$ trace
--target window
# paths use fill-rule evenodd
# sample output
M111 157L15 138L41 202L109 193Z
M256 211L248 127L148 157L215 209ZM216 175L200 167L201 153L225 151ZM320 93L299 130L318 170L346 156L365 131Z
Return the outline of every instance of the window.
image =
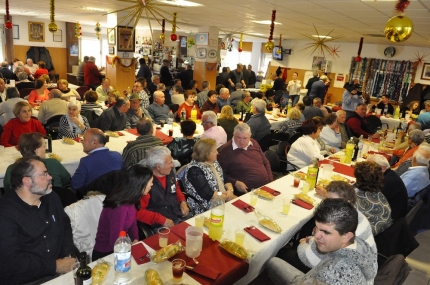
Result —
M86 56L91 56L95 57L96 61L95 63L98 67L105 66L105 61L103 57L102 59L102 41L93 38L87 37L82 37L81 44L81 61L83 61L83 57ZM106 51L107 49L107 43L106 45ZM107 52L108 51L103 52L106 54Z

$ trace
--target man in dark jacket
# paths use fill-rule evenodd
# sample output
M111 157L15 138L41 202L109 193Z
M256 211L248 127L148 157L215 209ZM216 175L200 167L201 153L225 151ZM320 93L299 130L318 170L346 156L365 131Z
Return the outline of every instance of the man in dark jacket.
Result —
M173 82L173 78L169 70L170 65L170 61L164 58L162 67L160 69L160 83L161 83L165 84L166 88L171 87Z
M185 89L183 90L187 90L191 89L190 82L192 79L193 81L193 72L192 67L191 65L187 65L187 69L181 72L177 77L177 78L181 80L182 86Z
M222 73L219 74L217 78L216 83L217 85L220 84L224 85L224 87L228 88L229 84L229 81L228 83L230 69L227 67L223 67L222 69Z
M136 78L141 78L139 77L145 78L147 83L149 84L151 81L152 74L149 68L146 64L146 62L144 58L140 58L139 61L140 67L138 72Z
M255 88L255 85L257 80L256 75L254 71L252 71L252 66L250 65L248 65L248 70L250 74L249 77L248 81L248 85L246 85L250 88Z
M313 73L313 77L309 79L307 83L305 88L308 90L307 95L309 95L311 90L311 87L313 83L319 80L319 74L318 70L314 70Z

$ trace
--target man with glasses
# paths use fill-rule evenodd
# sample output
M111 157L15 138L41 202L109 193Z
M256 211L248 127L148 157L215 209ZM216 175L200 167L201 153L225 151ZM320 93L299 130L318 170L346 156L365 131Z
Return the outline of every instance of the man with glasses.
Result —
M248 91L244 91L242 95L242 100L238 102L235 109L235 113L239 113L242 112L247 113L251 112L251 109L252 107L250 102L252 98L250 92Z
M40 157L25 157L19 159L14 163L11 174L11 181L12 191L8 191L0 201L0 260L2 265L0 269L0 279L2 284L41 284L71 270L76 263L76 259L68 256L80 254L73 242L72 231L69 218L65 213L59 197L56 193L52 193L52 179Z
M220 147L227 142L227 135L225 131L221 126L217 126L217 116L215 112L211 111L205 111L202 115L201 123L204 129L204 132L201 138L210 138L216 140L216 145L218 149Z
M230 94L230 93L229 89L225 88L221 88L219 92L219 95L217 100L217 104L219 108L219 110L222 110L222 106L223 108L226 104L227 105L231 106L231 101L229 100Z
M138 78L134 84L133 87L133 92L134 94L138 94L140 99L141 99L140 106L141 104L141 108L146 109L149 107L150 103L150 99L146 87L147 87L147 83L145 78ZM131 96L131 94L128 95Z

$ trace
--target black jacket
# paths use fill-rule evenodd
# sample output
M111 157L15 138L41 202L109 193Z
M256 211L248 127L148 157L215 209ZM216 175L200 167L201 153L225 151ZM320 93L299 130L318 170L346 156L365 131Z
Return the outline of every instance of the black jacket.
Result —
M36 63L40 61L46 62L45 63L45 68L49 71L53 70L55 69L48 49L44 47L29 47L31 48L27 51L26 58L30 58Z
M381 191L387 199L388 202L391 208L391 216L393 220L397 219L401 217L405 217L407 213L407 207L408 197L407 190L402 180L399 175L391 169L387 169L384 173L384 185Z

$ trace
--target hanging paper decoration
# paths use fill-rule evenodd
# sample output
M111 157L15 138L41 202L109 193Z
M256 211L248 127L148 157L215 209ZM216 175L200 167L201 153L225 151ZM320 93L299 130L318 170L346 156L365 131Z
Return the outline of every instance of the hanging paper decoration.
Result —
M163 45L164 45L165 35L165 19L163 19L162 22L162 31L160 37L160 39Z
M323 36L318 33L318 31L314 24L314 28L317 35L317 37L311 36L313 35L309 35L301 34L304 36L308 38L313 41L315 42L307 44L305 44L309 46L307 47L306 47L298 51L306 50L306 52L310 52L310 57L316 50L318 55L323 55L321 56L325 57L325 52L323 51L326 51L331 54L331 50L329 46L325 43L332 41L342 38L344 36L334 36L330 37L330 35L333 31L333 30L328 33L327 35Z
M96 24L96 25L95 29L94 29L96 33L95 34L97 37L97 39L100 39L101 31L100 25L98 21Z
M9 6L9 0L7 0L5 1L6 19L6 23L4 25L6 29L12 29L13 25L11 21L10 22Z
M280 55L281 53L282 55L282 34L280 34L279 44L278 51L277 49L276 54Z
M335 58L335 56L339 57L338 53L340 52L339 50L340 46L329 46L330 50L330 54L334 57L332 58Z
M243 33L240 34L240 38L238 50L240 52L244 51L243 50Z
M265 45L266 50L270 51L270 52L272 51L274 47L273 38L274 24L276 17L276 10L272 10L271 24L270 27L270 34L268 40L269 40Z
M172 34L170 36L171 41L175 41L177 40L176 29L176 19L177 13L175 13L177 12L173 13L172 30Z
M55 14L55 0L50 0L50 22L48 26L48 30L52 33L54 33L58 31L58 27L56 23L55 22L54 18Z
M122 59L117 56L115 56L110 64L113 66L111 67L115 67L116 62L117 63L119 64L121 69L126 72L130 71L132 66L134 66L136 63L136 58L126 59Z
M412 34L414 27L413 22L408 17L404 16L404 12L410 3L408 0L399 0L394 9L400 14L391 18L387 23L384 30L385 36L392 42L402 42L407 40Z
M192 39L191 33L190 35L187 39L187 45L189 49L193 47L195 45L195 41L193 37Z
M430 54L430 53L425 54L421 55L419 52L415 52L415 58L410 60L411 61L417 66L421 65L425 62L425 58L429 56Z
M82 35L81 28L82 30L82 28L79 22L77 22L75 26L75 36L76 38L80 38Z
M361 37L359 45L358 54L356 58L355 59L356 62L359 62L363 59L360 57L363 43L363 39L365 38Z

